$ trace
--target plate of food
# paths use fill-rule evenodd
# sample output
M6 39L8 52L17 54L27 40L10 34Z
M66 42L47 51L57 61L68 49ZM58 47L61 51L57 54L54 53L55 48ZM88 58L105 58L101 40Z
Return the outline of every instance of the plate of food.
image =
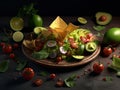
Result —
M99 55L101 48L98 41L96 36L89 30L84 28L80 28L80 27L73 24L72 23L66 24L65 21L58 16L50 25L49 27L35 27L33 31L34 32L28 33L26 34L22 45L22 50L25 56L27 57L34 62L35 62L41 65L45 66L61 68L61 67L65 68L66 67L73 67L83 65L90 62L96 58Z

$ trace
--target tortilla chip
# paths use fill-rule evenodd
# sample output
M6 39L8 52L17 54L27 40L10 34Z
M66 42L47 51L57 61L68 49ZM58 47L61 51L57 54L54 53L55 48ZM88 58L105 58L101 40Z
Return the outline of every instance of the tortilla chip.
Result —
M30 48L28 49L34 50L35 46L34 42L35 44L34 40L23 40L23 44L26 48Z
M69 23L65 30L65 32L69 33L73 31L74 30L78 29L80 27L78 26L77 26L71 23Z
M57 18L51 23L49 27L53 29L59 29L64 30L67 26L66 22L61 18L59 17L61 16L57 16Z

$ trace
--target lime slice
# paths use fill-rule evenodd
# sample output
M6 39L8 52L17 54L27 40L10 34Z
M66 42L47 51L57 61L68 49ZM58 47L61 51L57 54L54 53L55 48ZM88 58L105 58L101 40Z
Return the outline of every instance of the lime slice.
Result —
M19 42L23 40L24 34L22 32L18 31L17 31L13 33L13 39L15 42Z
M80 55L72 55L72 57L78 60L80 60L84 58L84 56Z
M34 33L37 34L38 34L44 30L48 30L46 28L42 27L35 27L34 29Z
M80 22L82 24L86 24L87 22L87 20L86 19L82 17L78 17L78 22Z
M20 17L13 17L12 19L11 17L10 23L10 27L15 31L19 31L23 29L24 25L24 20Z

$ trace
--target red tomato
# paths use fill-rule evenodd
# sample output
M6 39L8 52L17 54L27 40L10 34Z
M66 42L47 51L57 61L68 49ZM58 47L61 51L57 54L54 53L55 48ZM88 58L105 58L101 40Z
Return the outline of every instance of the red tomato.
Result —
M109 56L113 51L111 47L104 47L103 49L103 53L105 56Z
M22 73L23 78L26 80L30 80L34 77L35 73L33 69L28 67L29 68L25 68Z
M96 74L100 74L104 69L104 65L101 63L100 63L97 62L93 64L93 70Z
M12 52L12 46L9 44L7 44L3 46L2 49L4 53L8 53L7 54Z
M15 54L14 53L10 53L9 58L14 59L15 58Z
M57 57L57 62L61 62L62 61L62 57L60 56Z
M56 74L52 73L51 75L50 73L50 79L52 79L56 78Z

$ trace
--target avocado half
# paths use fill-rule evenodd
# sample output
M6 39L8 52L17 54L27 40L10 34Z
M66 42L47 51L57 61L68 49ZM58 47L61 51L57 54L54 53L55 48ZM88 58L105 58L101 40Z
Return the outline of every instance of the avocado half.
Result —
M112 15L110 13L104 12L98 12L95 14L96 22L98 25L107 25L109 22L110 24L110 22L112 19ZM100 19L103 15L106 19L104 20L100 20Z

